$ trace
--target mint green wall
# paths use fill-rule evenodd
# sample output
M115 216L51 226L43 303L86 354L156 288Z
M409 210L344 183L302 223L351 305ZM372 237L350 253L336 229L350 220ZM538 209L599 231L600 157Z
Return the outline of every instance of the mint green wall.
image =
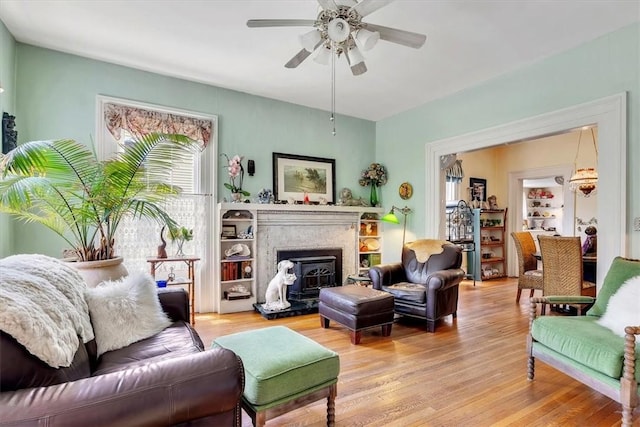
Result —
M5 91L0 94L0 113L6 112L15 116L15 100L16 96L15 83L15 66L16 44L15 39L7 29L2 21L0 21L0 82ZM4 257L11 254L13 233L12 220L8 215L0 214L0 258ZM20 127L16 125L16 130L20 131ZM21 133L17 134L20 138Z
M256 176L245 178L244 188L255 195L261 188L272 188L272 151L336 159L336 188L351 187L355 194L366 192L357 183L360 171L374 160L375 124L369 121L343 116L338 117L337 136L332 136L327 112L215 87L150 73L23 44L17 43L17 66L19 71L17 79L17 115L20 121L20 142L38 139L72 138L88 142L95 134L96 98L98 94L123 98L217 115L219 120L219 153L239 154L256 161ZM17 239L11 250L16 253L40 252L55 256L60 256L62 240L42 227L21 224L15 227ZM218 179L220 200L225 192L222 186L227 178L225 169L220 168Z
M626 91L628 92L627 141L627 214L631 256L640 258L640 233L631 231L632 218L640 215L640 79L640 24L636 23L573 49L443 99L437 100L391 118L376 123L376 159L387 165L389 170L389 183L382 188L385 203L399 206L410 205L415 211L408 219L408 236L424 237L426 213L423 208L425 204L425 144L445 138L460 135L553 111ZM384 248L386 261L398 260L401 241L385 234ZM404 181L412 182L415 196L406 203L397 196L398 186ZM606 150L606 141L601 141L601 150ZM399 145L403 154L398 156Z
M634 24L571 50L461 92L376 123L340 116L337 138L331 136L326 112L303 107L82 58L18 43L16 65L19 70L16 86L19 141L41 138L71 137L86 141L95 133L95 94L103 94L219 115L219 152L239 153L256 160L257 176L245 179L247 189L252 192L271 185L271 153L274 151L337 158L337 187L351 187L357 195L366 196L366 190L357 185L358 174L372 160L371 147L375 139L375 159L389 167L389 183L381 188L384 205L410 206L416 210L408 219L408 236L423 236L425 219L424 204L425 160L424 145L429 142L510 122L626 91L628 95L628 137L627 213L630 231L632 218L640 215L640 114L640 24ZM57 238L32 226L18 226L15 235L20 237L11 247L11 253L39 251L59 255L59 243ZM386 262L393 260L400 243L401 233L390 233L384 242ZM414 197L406 202L399 199L396 189L405 180L414 185ZM640 257L640 233L629 231L631 256ZM8 56L4 45L15 46L13 39L2 26L2 73ZM221 170L218 177L220 188L226 178ZM0 231L4 231L0 217Z

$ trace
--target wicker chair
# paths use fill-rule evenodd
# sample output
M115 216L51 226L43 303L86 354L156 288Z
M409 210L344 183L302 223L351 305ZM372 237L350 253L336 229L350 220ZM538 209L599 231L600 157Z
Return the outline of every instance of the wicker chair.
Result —
M573 296L577 295L595 297L596 284L583 280L583 268L581 242L579 237L571 237L549 236L539 235L539 240L541 256L543 264L543 296ZM576 307L580 316L582 310L582 305L578 304Z
M537 260L533 255L536 251L535 242L531 234L526 230L521 232L512 232L511 235L514 241L517 253L519 269L518 278L518 287L516 299L516 303L519 303L521 293L523 289L530 289L530 297L533 297L534 291L543 289L543 271L537 268Z

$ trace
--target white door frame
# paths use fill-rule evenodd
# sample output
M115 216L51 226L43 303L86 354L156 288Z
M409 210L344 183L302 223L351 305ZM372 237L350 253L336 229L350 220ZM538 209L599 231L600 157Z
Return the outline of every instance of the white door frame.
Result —
M444 238L444 182L441 178L439 163L440 156L455 153L486 148L511 142L537 138L566 131L584 126L597 125L599 134L600 147L597 167L599 171L598 211L599 227L597 282L600 286L609 266L615 256L626 256L628 249L628 243L626 237L626 191L627 109L626 92L624 92L597 100L490 128L425 144L425 164L426 168L425 201L425 228L426 236Z
M509 238L511 232L522 230L522 221L526 216L523 212L523 199L524 195L523 191L522 182L525 179L537 179L539 178L561 176L565 178L565 182L562 187L563 197L563 205L562 226L563 234L566 235L568 230L572 230L572 235L575 228L572 224L573 222L575 207L573 194L569 188L568 182L572 173L573 165L567 165L563 166L555 166L536 168L519 171L508 172L508 207L507 234L506 234L508 250L507 251L507 265L508 275L512 277L518 277L518 265L517 256L513 239Z

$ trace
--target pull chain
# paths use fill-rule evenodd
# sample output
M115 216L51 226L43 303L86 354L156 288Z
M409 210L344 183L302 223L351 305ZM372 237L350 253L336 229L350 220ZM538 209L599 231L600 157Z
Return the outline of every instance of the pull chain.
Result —
M332 132L333 137L336 135L335 116L335 64L336 60L335 47L333 43L331 43L332 48L331 57L332 55L331 64L331 113L330 120L333 126Z

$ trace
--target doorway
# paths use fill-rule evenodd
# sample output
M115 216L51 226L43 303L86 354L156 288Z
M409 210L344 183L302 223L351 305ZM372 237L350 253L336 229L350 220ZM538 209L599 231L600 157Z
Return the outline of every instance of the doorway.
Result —
M625 255L627 251L626 225L626 92L595 101L521 120L504 125L425 144L426 165L425 212L430 212L425 217L425 235L444 237L444 215L440 208L444 203L444 182L439 165L441 156L461 152L496 146L511 142L532 139L590 125L598 125L600 141L606 141L599 155L597 169L601 171L598 186L598 217L608 219L600 225L599 234L608 236L599 245L598 268L598 284L602 281L609 266L615 256ZM509 214L509 223L512 231L515 219L513 209ZM616 206L614 210L605 211L607 206Z

